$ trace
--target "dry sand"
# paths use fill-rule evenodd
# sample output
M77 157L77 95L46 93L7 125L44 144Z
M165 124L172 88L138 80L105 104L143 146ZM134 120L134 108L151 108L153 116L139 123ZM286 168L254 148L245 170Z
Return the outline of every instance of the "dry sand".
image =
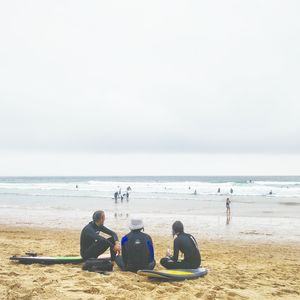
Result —
M7 259L12 255L21 255L30 250L34 250L42 255L79 255L79 231L52 230L10 227L1 225L0 230L1 249L0 284L0 299L194 299L198 298L205 299L300 299L300 245L282 244L255 244L248 242L200 241L203 265L209 269L209 273L205 278L181 282L151 282L144 278L132 273L123 273L116 266L114 272L107 276L81 270L81 265L56 265L52 266L32 265L22 265L11 262ZM159 236L153 236L156 260L164 255L168 242ZM159 264L156 268L162 268Z

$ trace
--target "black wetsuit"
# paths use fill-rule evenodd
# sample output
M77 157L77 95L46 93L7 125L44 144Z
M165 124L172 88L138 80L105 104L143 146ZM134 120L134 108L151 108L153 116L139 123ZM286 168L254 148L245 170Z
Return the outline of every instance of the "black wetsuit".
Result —
M162 258L160 262L162 266L168 269L191 269L198 268L201 263L201 258L197 243L193 236L189 234L184 233L180 233L174 241L174 253L172 257ZM178 261L179 250L184 254L184 260Z
M116 192L115 191L114 196L115 203L117 203L118 196L118 192Z
M139 230L132 230L130 233L123 237L121 242L122 248L122 256L116 256L116 262L121 269L125 271L130 271L135 272L141 269L154 269L155 265L153 244L150 236L144 233Z
M116 233L102 225L98 226L95 222L92 221L84 227L81 233L80 242L80 250L81 256L85 259L92 258L96 258L103 253L110 247L111 259L114 260L115 258L115 253L113 250L115 243L118 239ZM100 231L111 236L111 237L107 239L99 235Z

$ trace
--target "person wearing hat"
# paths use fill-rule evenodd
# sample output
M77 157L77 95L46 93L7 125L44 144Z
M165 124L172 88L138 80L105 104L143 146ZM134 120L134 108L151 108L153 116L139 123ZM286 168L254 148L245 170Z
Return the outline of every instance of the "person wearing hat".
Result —
M143 219L136 217L131 219L129 227L131 231L126 235L122 238L121 242L122 250L122 256L116 256L115 260L117 264L121 270L126 271L136 272L141 269L146 269L153 270L155 266L154 253L153 243L151 237L147 234L143 232L144 228Z
M99 210L94 212L93 217L93 221L92 221L84 227L81 233L80 242L80 253L83 259L96 258L103 253L110 247L111 260L114 261L116 253L120 253L120 247L117 234L111 230L104 226L105 216L104 211ZM111 237L107 238L100 235L102 233L109 235Z
M173 236L177 236L174 241L173 257L168 249L167 257L161 259L160 264L167 269L194 269L198 268L201 264L201 258L197 243L195 239L192 235L185 233L184 230L183 224L180 220L173 223L172 228ZM184 255L184 260L179 260L178 258L180 250Z

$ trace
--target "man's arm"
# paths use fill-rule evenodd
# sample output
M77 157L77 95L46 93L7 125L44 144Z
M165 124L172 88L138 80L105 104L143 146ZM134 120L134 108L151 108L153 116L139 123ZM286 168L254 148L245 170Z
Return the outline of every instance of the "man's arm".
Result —
M123 261L125 265L126 267L127 265L128 255L126 247L126 244L128 240L128 237L126 236L124 236L121 241L122 249L122 255Z
M88 236L95 240L99 242L99 241L110 244L110 245L114 246L114 244L113 244L109 241L103 237L102 237L98 234L96 233L92 227L89 226L85 228L85 232L87 235Z
M149 235L149 239L147 241L147 245L149 252L149 262L153 262L154 260L154 249L152 240L150 236Z
M174 245L173 249L174 247L173 252L174 250L173 255L171 258L174 262L176 262L178 261L179 249L179 241L177 237L174 241Z
M101 231L111 236L111 238L112 236L115 242L118 241L118 237L116 233L113 231L102 225L100 229L100 231Z

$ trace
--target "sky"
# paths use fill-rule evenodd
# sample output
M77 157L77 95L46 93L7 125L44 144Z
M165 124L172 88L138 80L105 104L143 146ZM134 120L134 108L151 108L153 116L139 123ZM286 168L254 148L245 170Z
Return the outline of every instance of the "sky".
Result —
M0 176L29 175L300 175L300 85L300 1L294 1L126 1L33 1L12 1L0 2Z

